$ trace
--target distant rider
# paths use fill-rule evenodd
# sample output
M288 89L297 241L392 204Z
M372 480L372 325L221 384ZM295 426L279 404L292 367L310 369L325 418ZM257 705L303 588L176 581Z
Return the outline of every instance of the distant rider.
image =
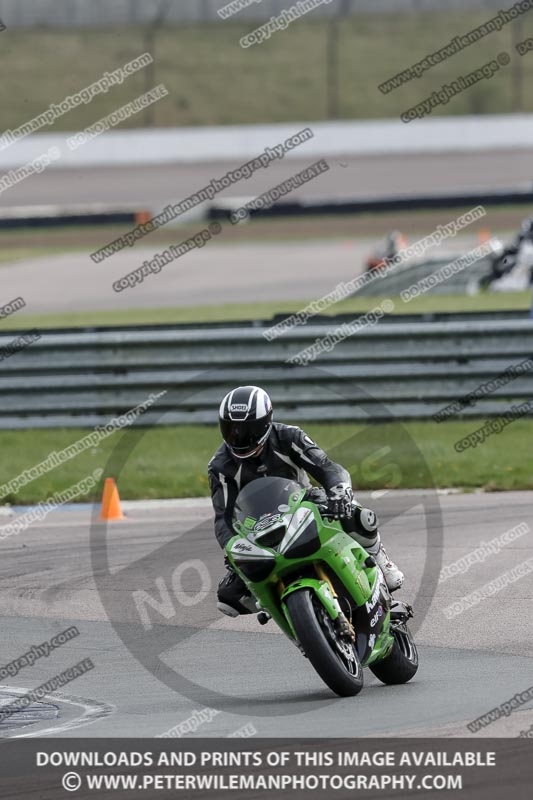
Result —
M327 503L329 516L341 520L344 528L373 556L382 571L390 591L398 589L403 583L404 575L388 557L381 542L376 514L354 502L350 475L342 466L331 461L325 452L298 427L273 422L272 402L264 390L255 386L243 386L233 390L224 397L219 410L219 424L224 441L208 464L208 474L215 517L215 534L219 543L223 548L235 534L231 524L232 514L238 493L249 482L264 476L283 477L294 480L310 490L312 501ZM246 585L231 567L219 584L217 596L219 610L230 616L251 613L255 606ZM324 489L312 489L308 475L312 476Z

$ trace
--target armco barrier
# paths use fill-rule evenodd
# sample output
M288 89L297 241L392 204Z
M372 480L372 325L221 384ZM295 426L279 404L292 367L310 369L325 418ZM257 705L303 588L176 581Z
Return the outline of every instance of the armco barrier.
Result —
M0 229L7 230L26 228L49 228L54 227L109 225L126 224L130 225L142 223L148 221L152 215L150 211L133 208L125 208L99 204L85 207L75 206L25 206L0 208Z
M334 329L339 322L298 327L269 343L258 326L209 329L172 328L43 334L38 342L0 362L0 429L92 426L100 424L144 401L150 393L167 389L167 394L142 417L146 424L213 423L220 396L237 384L252 383L263 385L275 399L278 420L295 421L359 421L385 419L389 415L401 419L427 418L439 409L491 379L510 366L533 355L533 319L492 321L393 323L383 322L362 330L343 341L308 367L293 366L285 360ZM516 378L463 411L464 416L493 416L533 396L533 371ZM0 335L0 348L8 346L14 334Z
M0 17L10 27L60 27L73 28L148 25L161 14L162 7L161 0L143 0L137 3L130 0L114 0L110 2L90 2L80 0L0 0ZM317 6L312 13L318 17L338 14L408 12L433 11L443 9L447 12L467 7L473 9L496 9L500 7L499 0L333 0L333 2ZM163 6L165 21L171 24L226 22L216 13L228 0L179 0ZM264 22L294 4L283 0L263 0L238 13L233 19L242 23Z
M487 207L512 206L520 205L530 207L533 202L533 191L531 185L498 190L487 190L468 192L441 192L429 195L404 195L377 197L307 198L303 197L297 200L277 202L266 208L250 210L250 217L271 217L340 215L347 214L352 215L390 212L465 209L479 205ZM210 203L207 219L225 221L230 220L232 213L247 202L252 201L253 197L233 199L227 198Z

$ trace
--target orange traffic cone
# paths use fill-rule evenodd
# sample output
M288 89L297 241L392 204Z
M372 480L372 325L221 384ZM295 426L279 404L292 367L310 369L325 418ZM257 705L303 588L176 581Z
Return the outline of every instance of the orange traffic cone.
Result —
M126 517L122 512L120 502L119 492L115 480L112 478L106 478L105 481L100 517L101 520L108 521L122 520Z
M480 245L488 242L491 238L491 233L489 229L480 229L478 233L478 240Z
M135 221L137 225L141 225L146 223L151 220L152 216L150 212L145 210L137 211L135 215Z

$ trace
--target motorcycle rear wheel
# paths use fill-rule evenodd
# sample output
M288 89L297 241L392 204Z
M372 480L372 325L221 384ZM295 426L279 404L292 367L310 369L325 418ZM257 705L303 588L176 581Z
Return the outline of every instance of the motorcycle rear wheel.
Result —
M383 683L389 685L402 684L411 680L417 672L419 664L417 649L412 635L406 623L398 624L393 630L394 644L389 656L368 666L369 670Z

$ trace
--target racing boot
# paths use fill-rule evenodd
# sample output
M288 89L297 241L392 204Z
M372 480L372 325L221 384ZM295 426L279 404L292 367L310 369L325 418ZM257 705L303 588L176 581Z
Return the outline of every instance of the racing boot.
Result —
M224 614L231 617L235 617L252 613L257 612L256 601L252 596L244 583L234 570L228 567L226 574L219 583L217 593L217 608Z
M389 558L381 540L379 532L375 544L366 547L367 551L375 560L382 572L388 588L391 593L395 591L401 587L404 581L404 574L393 561Z

